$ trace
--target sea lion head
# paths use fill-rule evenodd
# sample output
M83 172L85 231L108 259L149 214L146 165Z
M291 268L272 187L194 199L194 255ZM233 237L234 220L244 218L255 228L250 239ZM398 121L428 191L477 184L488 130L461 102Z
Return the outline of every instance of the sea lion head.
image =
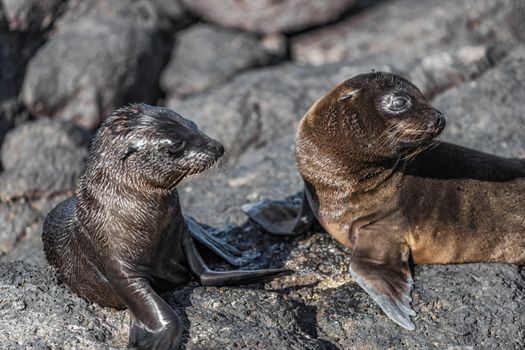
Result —
M92 162L106 169L106 173L113 173L117 178L125 176L132 181L124 180L128 183L140 182L156 188L172 189L186 176L199 173L213 166L225 151L222 144L206 135L198 129L196 124L167 108L150 106L145 104L134 104L115 111L107 118L100 128L93 142L91 152Z
M397 75L384 72L372 72L357 75L347 80L335 87L315 104L305 116L310 127L324 128L326 132L331 133L331 137L323 136L322 139L329 140L337 139L337 142L330 141L337 149L338 154L345 153L366 160L402 157L417 154L435 143L445 126L445 117L429 103L417 87L405 79Z

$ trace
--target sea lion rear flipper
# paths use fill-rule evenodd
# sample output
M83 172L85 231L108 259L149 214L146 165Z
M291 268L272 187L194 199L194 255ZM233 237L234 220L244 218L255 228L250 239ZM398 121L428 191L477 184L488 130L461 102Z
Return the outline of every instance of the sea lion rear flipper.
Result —
M229 263L234 266L241 266L247 263L247 259L243 255L241 251L222 240L212 234L191 217L185 215L185 219L187 223L190 234L193 238Z
M385 314L402 327L412 331L416 328L409 317L416 315L410 305L413 282L408 261L410 251L408 247L402 243L389 241L388 237L376 232L367 232L363 228L359 233L353 249L350 266L350 272L357 282L372 298L381 308Z
M189 234L185 234L183 238L183 248L191 272L197 281L202 285L218 286L229 285L236 285L266 282L278 277L292 274L295 271L287 269L272 269L250 270L242 271L238 270L234 271L213 271L207 266L197 250L192 238Z
M272 234L277 235L297 236L307 232L315 222L315 218L313 214L303 191L301 203L297 201L279 200L273 201L269 200L265 200L255 203L244 204L241 209L252 220L262 227L266 231Z

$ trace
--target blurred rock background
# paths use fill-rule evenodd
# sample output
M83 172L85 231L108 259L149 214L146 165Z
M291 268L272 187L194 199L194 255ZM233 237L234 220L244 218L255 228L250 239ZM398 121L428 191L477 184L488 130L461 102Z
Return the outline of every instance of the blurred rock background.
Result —
M220 236L258 256L244 268L285 266L296 269L298 274L255 288L205 288L190 284L165 295L187 326L185 346L190 349L521 349L525 348L525 270L515 266L481 264L415 267L414 301L416 332L407 332L390 321L348 275L349 252L326 235L315 233L293 239L267 236L247 221L239 209L243 203L292 195L302 187L293 160L293 136L298 121L311 104L332 86L352 75L373 69L390 71L409 77L447 117L446 140L507 157L525 157L525 2L521 0L325 0L118 0L0 0L0 349L67 349L122 348L127 342L127 314L89 304L69 292L56 279L44 259L40 237L43 218L54 205L74 193L94 130L111 110L136 100L169 107L194 121L208 134L219 139L231 150L230 164L224 172L194 179L180 188L184 210L206 224L224 228ZM214 257L208 258L218 268L228 268Z

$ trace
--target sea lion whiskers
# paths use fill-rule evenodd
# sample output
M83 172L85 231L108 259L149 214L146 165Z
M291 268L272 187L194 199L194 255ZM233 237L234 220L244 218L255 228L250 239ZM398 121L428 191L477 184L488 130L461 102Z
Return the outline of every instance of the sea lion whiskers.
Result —
M168 191L174 191L179 184L188 176L191 171L191 169L189 169L181 173L180 174L174 181L172 186L169 187Z
M383 131L375 140L372 145L373 146L380 149L384 149L388 147L389 145L388 150L391 151L393 150L395 145L399 141L397 136L396 135L397 126L395 125L391 125Z

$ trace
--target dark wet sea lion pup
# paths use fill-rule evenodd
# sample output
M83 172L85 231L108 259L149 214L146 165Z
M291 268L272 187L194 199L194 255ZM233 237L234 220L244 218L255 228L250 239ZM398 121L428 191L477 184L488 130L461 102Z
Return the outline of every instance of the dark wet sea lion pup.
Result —
M501 158L445 142L437 144L436 139L445 126L445 119L410 82L396 75L382 72L374 72L355 76L335 87L313 105L300 122L296 140L296 158L299 171L305 183L302 208L294 207L286 201L268 201L244 206L243 210L269 232L276 234L299 234L309 230L316 221L339 242L352 249L350 270L357 282L379 305L388 316L401 326L410 330L416 328L409 318L416 313L410 308L412 283L409 262L435 264L485 262L525 263L525 164L523 160Z
M228 255L234 250L222 242L206 236L206 232L194 221L182 215L176 186L186 176L198 173L212 166L225 153L222 145L200 132L195 124L169 109L138 104L117 110L101 126L92 144L89 161L79 184L77 195L59 204L46 218L43 231L44 250L49 263L56 267L60 279L74 291L89 301L119 309L127 307L131 311L130 347L145 349L177 349L182 340L182 325L176 314L157 293L168 290L185 282L190 274L202 285L235 285L265 281L280 275L289 274L289 270L266 270L215 272L208 268L197 251L191 236L195 237L213 250Z

